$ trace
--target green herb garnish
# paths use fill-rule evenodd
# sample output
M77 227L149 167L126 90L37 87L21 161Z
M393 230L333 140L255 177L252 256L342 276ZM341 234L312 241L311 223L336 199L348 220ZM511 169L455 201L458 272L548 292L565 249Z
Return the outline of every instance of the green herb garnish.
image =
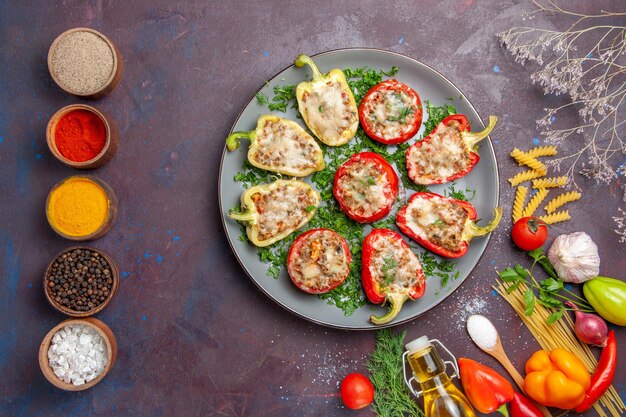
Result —
M465 188L464 190L454 188L456 187L454 181L448 189L444 190L444 195L458 200L471 201L475 197L476 191L469 188Z
M385 281L386 285L388 286L392 283L395 276L394 270L398 265L398 261L393 257L383 258L383 262L382 271Z
M445 104L442 106L435 106L430 103L430 101L426 100L426 106L428 115L428 119L425 123L425 135L427 135L434 130L441 121L446 117L453 114L456 114L456 107L450 104Z
M396 121L403 125L407 124L406 123L406 118L410 115L414 113L414 109L411 107L402 107L398 116L388 116L387 119L389 121Z
M260 105L267 105L269 101L268 102L268 98L266 94L262 92L258 92L256 95L257 103Z
M406 331L394 334L389 328L376 331L376 346L365 365L370 373L370 379L374 386L374 401L371 406L372 411L379 417L402 417L406 416L423 417L423 412L412 397L404 382L403 373L402 355L404 351L404 339L406 335Z

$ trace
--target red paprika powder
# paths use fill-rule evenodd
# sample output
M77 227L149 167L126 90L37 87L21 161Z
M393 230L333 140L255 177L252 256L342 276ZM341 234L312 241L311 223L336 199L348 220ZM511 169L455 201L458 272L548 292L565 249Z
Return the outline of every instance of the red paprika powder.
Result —
M55 127L55 144L60 154L67 159L76 162L83 162L88 161L96 157L101 152L105 145L106 141L106 128L102 119L96 114L88 110L78 109L67 113L60 118Z

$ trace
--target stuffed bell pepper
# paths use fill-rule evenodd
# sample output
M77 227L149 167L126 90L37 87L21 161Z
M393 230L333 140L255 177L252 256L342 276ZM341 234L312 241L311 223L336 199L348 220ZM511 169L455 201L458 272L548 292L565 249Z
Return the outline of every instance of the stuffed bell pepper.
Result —
M411 250L409 246L398 233L387 229L374 229L365 237L362 248L362 286L367 297L373 304L381 304L388 300L390 304L389 312L381 317L371 315L370 322L380 325L391 322L399 313L405 301L417 299L425 293L425 276L418 258Z
M251 142L248 152L248 159L250 163L258 168L291 176L302 177L325 168L322 150L313 137L308 134L298 123L272 115L264 115L259 118L255 130L246 132L236 131L228 136L226 143L229 150L234 152L239 146L239 139L245 138Z
M494 208L494 219L485 226L478 226L475 222L477 215L476 209L468 202L451 198L428 192L418 192L411 197L407 205L399 210L396 219L396 223L402 232L430 251L439 255L450 258L457 258L463 256L468 250L470 240L475 237L487 234L495 229L501 218L503 211L499 208Z
M285 180L279 179L272 183L255 186L243 192L241 196L241 212L230 211L228 216L246 225L246 231L249 241L259 247L268 246L277 241L282 239L303 226L313 217L320 202L320 194L308 185L300 180Z
M486 129L477 133L471 133L468 119L465 115L455 114L447 117L425 138L409 147L406 152L406 163L408 175L413 182L425 185L446 183L467 175L480 160L480 156L476 153L479 141L487 137L497 122L497 116L490 116L488 125Z
M384 144L397 144L407 141L417 133L421 125L422 119L422 107L419 95L410 87L394 79L390 79L382 82L371 88L364 97L359 106L359 119L366 134L372 139Z
M337 200L341 209L347 216L360 223L374 222L386 216L390 211L399 190L399 180L392 166L381 156L372 152L363 152L354 155L341 165L335 174L333 186L333 194Z
M350 265L352 261L352 256L347 241L335 231L323 228L310 230L300 235L291 246L287 258L287 271L293 283L302 291L313 294L320 294L328 292L340 285L347 277L350 271Z
M295 61L295 67L310 66L313 74L313 80L306 82L301 82L296 89L296 94L299 110L306 124L316 137L329 146L339 146L345 144L355 136L359 122L356 102L343 72L339 69L334 69L323 75L310 57L300 54Z

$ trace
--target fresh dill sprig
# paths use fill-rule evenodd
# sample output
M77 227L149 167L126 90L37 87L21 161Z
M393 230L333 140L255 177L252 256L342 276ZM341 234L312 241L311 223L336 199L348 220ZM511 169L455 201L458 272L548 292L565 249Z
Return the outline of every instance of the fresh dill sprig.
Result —
M389 329L381 329L376 332L376 345L366 364L366 366L370 373L370 379L375 388L374 401L371 406L372 411L379 417L403 417L407 415L417 417L424 417L423 412L412 397L404 382L402 359L404 339L406 335L406 331L394 333Z

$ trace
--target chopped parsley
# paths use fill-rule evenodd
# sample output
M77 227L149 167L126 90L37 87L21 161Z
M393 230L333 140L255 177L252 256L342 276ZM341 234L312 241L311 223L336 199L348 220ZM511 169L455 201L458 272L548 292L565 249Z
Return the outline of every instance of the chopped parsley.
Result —
M392 283L395 276L395 269L398 265L398 261L393 257L389 257L387 258L383 258L383 263L382 270L383 276L385 280L386 285L388 286Z
M417 191L427 191L426 187L412 182L407 176L405 152L411 144L405 143L395 146L387 146L369 138L359 126L354 139L342 146L332 147L319 143L325 155L326 168L315 173L310 177L315 189L319 191L323 202L312 219L304 228L269 246L256 248L261 261L268 265L267 275L278 280L282 269L285 265L289 249L294 240L303 232L315 228L328 228L334 230L347 240L353 258L348 276L342 284L328 293L318 295L319 298L341 309L347 317L368 303L361 286L361 249L363 240L371 225L363 225L347 217L340 209L332 193L333 180L337 168L354 154L365 151L371 151L379 154L396 167L405 188ZM398 67L393 67L388 71L363 68L345 69L344 73L358 105L369 89L382 81L383 76L393 77L398 71ZM298 109L295 93L296 85L278 85L273 87L271 100L261 91L256 96L257 102L272 111L286 112L288 108ZM459 272L453 273L455 264L446 260L440 260L430 253L423 251L419 255L426 276L439 276L442 282L442 287L452 278L458 277ZM277 174L256 168L246 161L241 170L234 177L235 181L241 182L245 188L273 181L277 178ZM434 106L427 101L429 119L426 123L428 132L428 125L436 126L445 116L456 113L452 105ZM397 230L394 212L384 219L372 224L371 227ZM240 240L244 242L248 241L244 226L242 226ZM393 273L394 266L390 263L387 269L389 275ZM371 178L366 180L369 185L376 182ZM406 110L404 120L410 113ZM307 211L315 209L307 206Z
M428 115L428 119L425 123L425 131L426 135L433 131L442 120L446 117L451 115L456 114L456 109L454 105L450 104L445 104L442 106L435 106L430 103L430 101L426 100L426 107Z
M387 119L389 121L396 121L403 125L407 124L406 123L406 120L408 116L414 113L414 108L405 106L400 111L398 116L388 116Z

